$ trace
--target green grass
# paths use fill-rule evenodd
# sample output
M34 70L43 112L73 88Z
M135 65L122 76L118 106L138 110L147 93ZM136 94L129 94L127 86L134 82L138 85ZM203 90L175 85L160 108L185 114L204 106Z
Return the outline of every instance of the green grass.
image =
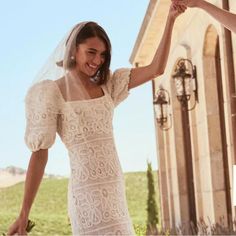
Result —
M33 230L33 235L70 235L71 231L67 214L67 189L68 179L44 179L41 185L32 209L30 215L30 219L34 221L37 224ZM126 173L125 175L127 196L129 211L134 225L138 235L143 235L139 232L139 228L144 229L147 215L146 211L147 191L147 180L145 172L136 172L134 173ZM19 212L22 200L24 187L23 182L12 187L0 189L0 234L7 231L9 226L17 216ZM154 171L154 177L157 187L157 175Z

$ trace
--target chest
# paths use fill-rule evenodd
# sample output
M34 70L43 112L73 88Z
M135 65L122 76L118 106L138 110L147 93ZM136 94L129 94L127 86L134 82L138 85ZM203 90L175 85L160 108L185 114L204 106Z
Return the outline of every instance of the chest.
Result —
M61 113L58 118L58 133L64 137L79 135L88 136L94 135L98 135L111 132L112 128L112 124L113 116L114 106L110 97L105 95L104 96L97 98L84 101L69 102L64 105L62 109Z

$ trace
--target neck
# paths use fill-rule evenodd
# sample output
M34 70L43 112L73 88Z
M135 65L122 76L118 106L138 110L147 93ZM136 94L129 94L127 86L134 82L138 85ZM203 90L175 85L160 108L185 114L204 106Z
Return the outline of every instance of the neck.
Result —
M74 71L71 71L72 76L71 76L74 83L79 84L83 84L83 86L87 87L91 87L98 86L94 83L92 82L91 81L89 76L76 70L72 70Z

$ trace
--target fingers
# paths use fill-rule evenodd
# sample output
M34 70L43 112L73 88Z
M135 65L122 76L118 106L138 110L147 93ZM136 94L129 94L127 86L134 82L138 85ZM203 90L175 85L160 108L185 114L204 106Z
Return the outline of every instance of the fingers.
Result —
M20 235L24 235L22 236L27 235L26 228L25 224L21 224L20 226L19 224L18 234Z
M21 221L17 220L13 223L15 224L12 224L8 230L7 235L16 235L14 234L21 235L27 235L25 223Z
M172 6L175 11L180 14L184 12L186 12L184 11L188 8L187 7L182 5L172 4Z
M10 226L10 228L8 230L7 235L13 235L17 233L17 227L14 225Z
M177 5L173 4L173 8L179 12L183 12L188 8L186 7L181 5Z
M27 233L24 227L24 229L22 228L20 228L18 232L19 235L23 236L27 236Z
M178 7L180 12L184 12L187 8L185 5L179 5Z
M189 0L172 0L172 3L175 4L179 5L183 5L187 7L188 5Z
M187 9L188 5L188 0L172 0L172 3L175 7L179 8L183 11L185 11Z
M9 235L16 235L14 234L21 235L27 235L27 233L25 229L23 228L16 229L18 228L16 227L10 227L7 233L7 235L11 236Z

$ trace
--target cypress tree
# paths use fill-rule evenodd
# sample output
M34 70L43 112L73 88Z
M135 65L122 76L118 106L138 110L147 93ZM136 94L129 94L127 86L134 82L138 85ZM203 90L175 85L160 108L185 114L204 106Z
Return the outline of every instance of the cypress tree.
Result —
M152 234L157 234L158 215L156 200L155 188L154 183L153 177L152 168L151 162L147 162L148 167L147 170L148 191L147 208L147 230L146 234L148 235Z

